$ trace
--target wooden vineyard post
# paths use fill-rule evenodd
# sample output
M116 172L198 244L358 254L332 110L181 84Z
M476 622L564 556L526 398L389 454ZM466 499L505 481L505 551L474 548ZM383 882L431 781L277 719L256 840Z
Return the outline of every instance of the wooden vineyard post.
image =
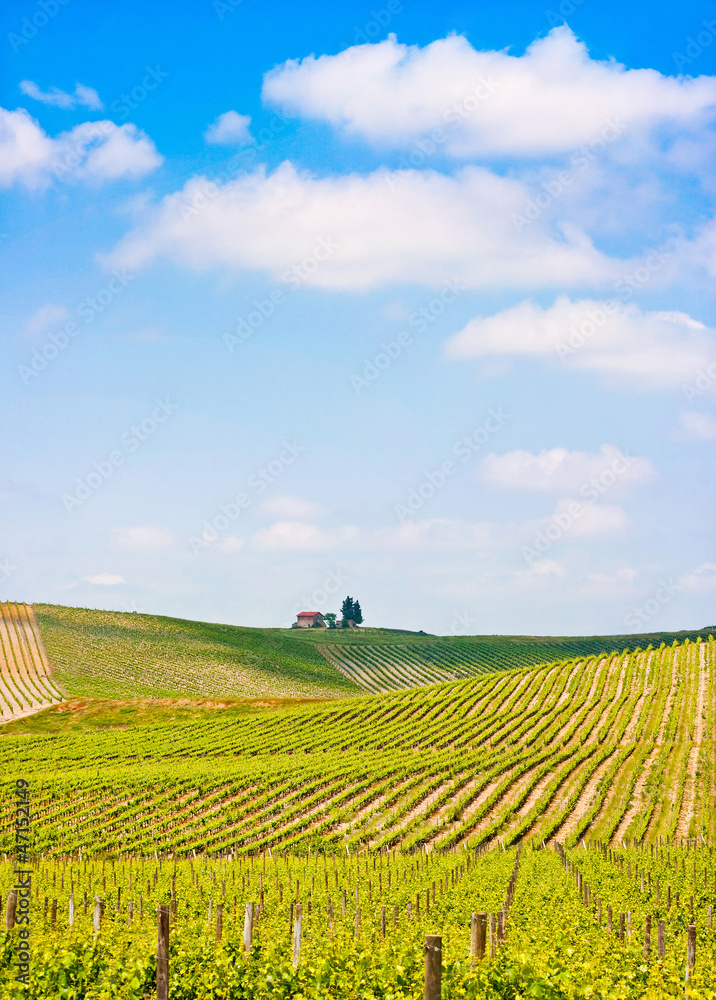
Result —
M343 916L345 919L347 902L346 897L346 890L344 889L342 893L342 918Z
M249 954L252 946L254 918L254 902L247 902L245 909L243 940L244 951ZM291 904L291 911L293 911L293 904Z
M328 921L330 936L333 937L335 930L335 920L333 904L329 903L328 908Z
M381 937L384 941L386 934L386 907L383 905L381 908Z
M692 923L688 925L687 934L687 959L686 980L688 981L695 965L696 949L696 925Z
M661 918L658 923L658 954L659 960L663 960L665 957L665 921Z
M651 915L646 915L645 923L644 942L644 956L645 960L648 960L650 956L651 944Z
M360 908L356 908L355 913L355 936L356 940L360 939L361 933L361 912Z
M709 930L713 930L713 906L709 904L708 911L708 926Z
M157 985L156 996L157 1000L168 1000L169 992L169 928L170 906L161 904L158 908L157 951L157 974L156 979Z
M68 909L68 923L70 930L73 928L74 922L75 909L74 904L74 895L75 894L71 893L69 898Z
M296 907L295 921L293 931L293 948L292 963L294 968L298 967L300 960L302 929L302 906L299 902Z
M5 927L7 932L13 929L15 925L16 913L16 907L17 895L15 891L8 892L6 910Z
M216 915L215 942L219 943L222 939L223 929L223 904L217 904Z
M104 911L104 901L99 897L95 897L93 921L94 933L96 935L100 933L103 913Z
M622 944L625 940L625 914L620 912L619 919L619 939Z
M130 900L128 903L127 918L127 922L128 926L132 926L133 916L133 902Z
M442 941L441 935L427 935L425 941L425 983L424 996L425 1000L441 1000Z
M612 934L612 907L610 903L607 908L607 928L610 938Z
M496 918L494 913L489 913L489 925L490 947L490 958L494 958L496 954L497 941L496 926Z
M54 930L56 925L57 913L57 899L53 898L52 902L51 911L51 929Z
M289 906L289 934L293 933L294 921L294 904L292 901Z

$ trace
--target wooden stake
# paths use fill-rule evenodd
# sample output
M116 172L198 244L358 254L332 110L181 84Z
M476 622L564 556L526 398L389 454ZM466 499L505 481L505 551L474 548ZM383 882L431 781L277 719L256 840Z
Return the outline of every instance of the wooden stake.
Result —
M644 945L644 957L647 961L650 957L651 941L651 915L646 915L645 922Z
M695 965L696 949L696 925L692 923L688 925L687 934L687 964L686 979L688 980L689 976Z
M101 930L101 925L104 909L104 901L99 897L95 897L94 913L93 918L94 933L99 934Z
M425 941L425 981L424 996L425 1000L441 1000L442 941L441 935L427 935Z
M661 918L658 923L658 954L659 960L663 960L665 957L665 921Z
M292 963L294 968L298 967L300 961L302 930L302 907L299 902L296 906L296 913L293 931L293 950Z
M9 931L13 929L15 925L16 915L16 909L17 895L15 891L8 892L8 895L6 909L6 916L5 923L6 931Z
M158 910L157 951L157 989L156 994L157 1000L168 1000L169 992L169 923L170 909L168 905L159 905Z

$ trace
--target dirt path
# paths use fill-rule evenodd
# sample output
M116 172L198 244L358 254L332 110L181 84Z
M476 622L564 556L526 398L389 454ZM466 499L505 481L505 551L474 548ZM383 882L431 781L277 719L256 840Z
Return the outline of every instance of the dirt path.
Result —
M558 832L562 842L566 842L572 835L580 822L592 807L600 781L613 762L614 752L599 765L585 786L576 803L574 808Z
M691 823L695 813L697 785L696 776L703 737L704 723L703 717L706 699L707 684L709 671L705 657L705 644L701 643L699 649L700 654L698 667L699 677L693 734L692 738L693 742L689 755L685 784L680 813L676 829L676 838L683 839L688 837Z

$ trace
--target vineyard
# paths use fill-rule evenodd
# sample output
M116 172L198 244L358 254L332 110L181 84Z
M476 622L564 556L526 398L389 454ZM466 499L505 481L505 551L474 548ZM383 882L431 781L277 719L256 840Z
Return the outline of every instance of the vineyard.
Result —
M24 604L5 602L0 604L0 722L16 719L61 701L63 697L52 677L52 673L37 626L33 609Z
M54 675L68 697L117 699L138 698L318 698L360 693L383 693L479 676L489 672L537 665L567 658L596 656L639 645L643 646L708 637L709 631L637 636L553 637L501 636L438 637L386 629L256 629L187 621L159 616L37 605L34 613Z
M700 1000L712 999L716 970L713 906L716 893L716 860L710 847L677 847L661 839L654 845L611 848L599 843L572 850L537 848L479 850L294 854L281 852L169 861L147 856L108 861L76 857L39 862L30 887L32 948L26 985L16 982L12 965L22 925L5 932L0 949L0 1000L68 998L139 1000L157 995L158 970L172 1000L227 1000L242 997L422 997L427 933L440 933L442 995L494 999L527 997L659 998L685 995ZM0 864L0 891L14 914L12 868Z
M59 706L7 725L0 749L2 775L0 891L8 907L13 880L15 778L29 781L32 822L32 977L27 988L15 982L11 968L18 946L17 927L4 935L0 957L0 1000L22 997L103 1000L157 996L157 907L169 904L169 977L171 998L381 996L400 1000L422 996L426 933L442 935L443 995L481 998L682 997L689 967L688 996L712 1000L716 970L711 912L716 899L716 643L700 640L569 659L375 695L308 702L249 702L223 709L206 706L183 720L158 701L144 724L122 724L121 708L100 726L104 702L84 716ZM487 914L485 955L476 946L482 913Z
M70 713L58 714L56 733L6 736L0 745L2 774L13 775L22 761L22 775L33 782L36 847L47 855L72 852L119 854L160 851L166 853L323 849L442 848L558 838L572 844L585 836L616 844L629 838L716 836L714 640L515 670L391 694L230 713L211 709L188 722L74 731L61 726ZM3 850L9 850L8 797L2 803Z

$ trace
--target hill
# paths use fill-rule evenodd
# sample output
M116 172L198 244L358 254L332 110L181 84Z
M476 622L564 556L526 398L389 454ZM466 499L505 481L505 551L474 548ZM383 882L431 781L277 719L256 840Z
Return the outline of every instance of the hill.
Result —
M363 692L379 693L478 676L484 673L582 656L593 656L631 648L708 636L708 631L583 637L502 636L444 637L386 629L363 628L354 630L300 629L261 629L196 622L160 616L41 605L35 605L34 613L56 682L67 697L124 699L133 697L262 698L332 697Z
M226 710L208 708L188 719L163 717L159 705L144 724L97 729L98 713L89 712L80 732L72 730L72 713L55 707L12 726L0 742L1 773L14 776L19 762L33 789L34 833L39 850L122 853L258 851L278 847L305 851L308 846L352 852L358 848L483 846L499 842L594 839L609 843L716 834L716 648L713 640L504 671L446 684L385 695L266 707L252 703ZM9 850L11 794L2 796L2 850ZM52 732L42 731L41 719L53 716Z

